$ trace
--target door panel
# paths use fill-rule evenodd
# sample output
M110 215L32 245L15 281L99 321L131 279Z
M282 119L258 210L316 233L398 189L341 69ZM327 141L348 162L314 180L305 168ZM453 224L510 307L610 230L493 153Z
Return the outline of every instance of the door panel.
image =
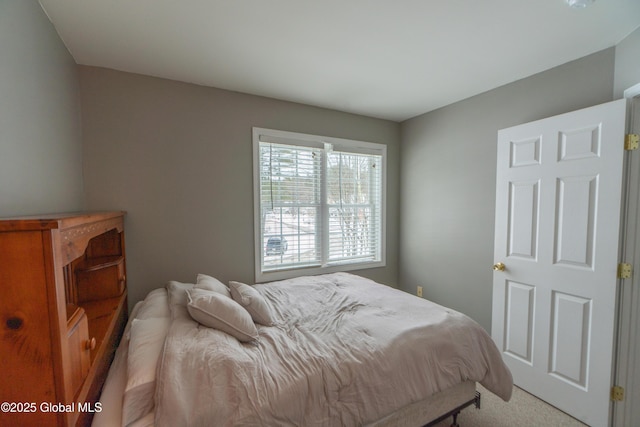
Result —
M564 177L558 178L558 201L556 205L556 219L557 229L555 235L555 263L569 265L584 268L593 269L593 250L595 226L595 209L597 202L597 176L579 176L577 177Z
M566 381L579 388L586 389L586 378L588 362L591 315L591 300L558 292L553 292L552 346L551 350L550 373L558 378Z
M508 312L506 324L505 339L505 352L509 353L512 357L518 358L525 363L531 364L532 360L534 313L535 287L517 282L507 281L507 310Z
M538 196L539 180L534 181L514 182L510 183L509 218L508 255L528 259L535 260L537 253L537 236L538 228L537 224L538 212Z
M498 158L496 192L495 261L505 263L506 269L494 273L492 334L513 374L517 385L590 425L606 426L610 418L610 393L616 293L625 111L625 102L622 100L502 130L498 134Z

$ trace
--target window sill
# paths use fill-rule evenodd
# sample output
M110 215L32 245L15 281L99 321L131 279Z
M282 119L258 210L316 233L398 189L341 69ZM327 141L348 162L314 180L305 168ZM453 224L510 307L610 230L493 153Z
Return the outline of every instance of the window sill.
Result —
M282 280L300 276L326 274L330 273L369 269L374 268L385 267L386 265L385 261L374 261L376 262L353 263L347 263L321 267L314 266L314 267L297 268L277 270L273 270L264 272L256 271L256 283L261 283L278 280Z

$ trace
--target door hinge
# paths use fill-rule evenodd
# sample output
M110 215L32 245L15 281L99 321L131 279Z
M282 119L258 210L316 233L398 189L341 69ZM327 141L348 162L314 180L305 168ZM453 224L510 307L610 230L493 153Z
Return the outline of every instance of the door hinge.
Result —
M629 151L638 149L640 144L640 135L638 134L626 134L625 137L624 145L624 149Z
M616 401L623 401L624 399L625 390L623 387L617 386L613 386L611 389L611 400Z
M620 263L619 265L618 263L617 277L621 279L626 279L631 278L632 274L632 265L628 263Z

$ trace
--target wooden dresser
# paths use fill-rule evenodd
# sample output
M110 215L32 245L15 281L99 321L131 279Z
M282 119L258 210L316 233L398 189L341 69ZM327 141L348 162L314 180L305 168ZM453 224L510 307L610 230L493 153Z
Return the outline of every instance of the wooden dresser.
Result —
M123 212L61 214L0 220L0 402L3 406L0 415L0 425L66 426L89 425L94 412L100 411L99 394L127 319L126 267Z

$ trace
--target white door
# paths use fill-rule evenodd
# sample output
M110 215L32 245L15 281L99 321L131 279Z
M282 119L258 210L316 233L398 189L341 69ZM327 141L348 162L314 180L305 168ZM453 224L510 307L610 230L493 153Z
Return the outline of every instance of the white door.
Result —
M494 263L503 263L494 268L492 334L513 374L515 384L591 426L608 426L610 417L610 395L614 336L625 116L626 100L621 100L499 131L498 140Z

